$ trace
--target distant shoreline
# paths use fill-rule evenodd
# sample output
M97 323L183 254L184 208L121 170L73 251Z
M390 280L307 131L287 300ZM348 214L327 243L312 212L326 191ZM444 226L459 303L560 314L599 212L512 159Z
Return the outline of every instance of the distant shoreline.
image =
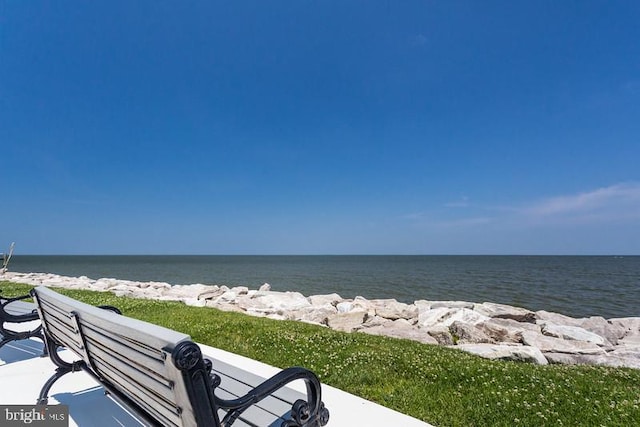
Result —
M33 285L111 292L119 296L150 299L180 301L188 305L211 308L280 320L292 320L310 323L345 332L379 335L416 341L427 344L449 346L490 359L515 360L544 365L551 363L568 364L585 364L640 368L640 317L607 319L601 317L575 318L543 310L535 312L519 307L484 302L415 300L411 305L392 299L345 298L335 293L306 296L298 292L275 292L267 282L257 290L242 286L231 288L224 286L199 284L187 285L172 285L162 282L139 282L105 278L94 280L85 276L71 277L42 273L4 273L0 279Z

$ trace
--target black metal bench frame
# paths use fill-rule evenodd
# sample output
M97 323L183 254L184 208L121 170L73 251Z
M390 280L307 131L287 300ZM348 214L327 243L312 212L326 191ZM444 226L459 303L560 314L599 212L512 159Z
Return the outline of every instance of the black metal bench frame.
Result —
M170 359L171 364L180 372L177 382L171 381L171 387L186 392L187 398L174 403L178 421L172 420L171 425L182 426L211 426L230 427L245 411L294 380L304 380L306 387L306 400L300 399L294 402L287 420L282 422L281 427L318 427L326 425L329 419L329 413L321 400L321 383L313 372L301 367L293 367L285 369L255 387L244 396L234 399L220 399L215 392L221 383L220 377L212 372L213 362L203 357L200 347L189 339L179 341L173 348L157 349L169 354L162 359ZM71 321L76 337L81 343L66 342L57 334L50 333L61 313L51 314L49 306L40 302L39 293L54 291L44 288L34 288L31 293L37 304L43 328L45 344L50 358L57 367L55 374L43 385L36 404L47 404L49 392L54 383L69 372L85 371L103 386L107 395L134 412L137 418L150 426L162 426L170 424L155 415L138 399L118 382L107 379L101 365L109 355L109 349L101 348L99 357L94 358L92 351L95 344L87 344L87 333L96 333L92 330L84 330L82 318L84 314L81 308L87 304L70 299L78 309L65 313ZM57 351L64 347L72 351L81 359L70 362L62 359ZM122 316L121 317L138 324L160 329L160 327ZM217 412L221 408L225 414L221 421ZM189 416L181 417L182 412L188 412ZM102 306L112 311L118 309ZM124 340L132 340L129 336Z
M13 314L7 311L7 306L15 302L31 298L31 295L26 295L15 297L9 297L5 298L0 295L0 348L10 342L28 339L34 337L44 340L41 324L33 329L25 331L15 331L5 324L30 322L35 320L39 320L38 312L35 308L30 312L22 314ZM0 290L1 295L2 290Z

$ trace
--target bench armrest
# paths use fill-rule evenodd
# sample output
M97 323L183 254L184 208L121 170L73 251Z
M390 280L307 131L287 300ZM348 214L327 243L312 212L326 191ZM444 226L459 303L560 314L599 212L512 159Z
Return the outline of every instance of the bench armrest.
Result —
M39 319L38 310L34 308L31 312L22 314L12 314L6 311L5 307L14 302L23 300L31 298L31 295L22 295L22 296L6 298L2 298L0 305L0 320L6 322L13 323L17 323L26 322Z
M301 367L291 367L283 370L260 384L244 396L236 399L226 400L214 395L216 406L228 411L222 422L223 426L231 425L242 413L256 403L271 395L288 384L296 380L303 380L306 386L307 394L307 400L298 399L293 405L291 412L292 420L286 422L282 427L324 426L329 422L329 412L321 401L321 385L319 380L313 372ZM212 380L215 388L221 382L214 373Z

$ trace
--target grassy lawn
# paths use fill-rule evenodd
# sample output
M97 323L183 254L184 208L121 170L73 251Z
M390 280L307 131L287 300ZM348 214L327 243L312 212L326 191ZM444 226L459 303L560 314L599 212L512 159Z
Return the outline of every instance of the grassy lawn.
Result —
M522 363L490 361L455 350L408 341L356 333L343 333L308 324L257 318L237 313L228 313L208 308L189 307L179 303L117 297L109 293L56 289L62 293L91 304L111 304L119 307L125 315L165 326L191 335L195 341L236 353L279 367L298 365L314 370L323 382L438 426L640 426L640 370L582 366L536 366ZM31 286L0 282L4 296L25 294Z

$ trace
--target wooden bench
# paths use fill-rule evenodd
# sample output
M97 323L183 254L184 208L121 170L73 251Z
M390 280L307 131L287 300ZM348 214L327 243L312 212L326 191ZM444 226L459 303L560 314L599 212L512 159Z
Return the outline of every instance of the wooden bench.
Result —
M185 334L86 304L57 293L49 288L39 287L32 290L32 294L37 303L49 356L58 367L55 374L43 385L37 404L46 404L51 387L61 377L70 372L82 370L94 377L104 388L108 396L131 410L139 420L148 425L159 426L246 426L319 427L327 424L329 415L321 400L321 385L315 374L307 369L296 367L285 369L266 380L240 368L204 358L199 346ZM76 354L78 359L72 362L63 360L57 352L61 346ZM306 385L306 394L297 392L285 386L295 380L303 380Z
M27 330L14 330L15 326L9 326L12 324L31 322L39 319L35 304L23 301L25 299L31 298L30 294L16 297L4 297L0 296L0 348L9 342L27 339L34 337L42 339L42 325L38 324L35 328Z

